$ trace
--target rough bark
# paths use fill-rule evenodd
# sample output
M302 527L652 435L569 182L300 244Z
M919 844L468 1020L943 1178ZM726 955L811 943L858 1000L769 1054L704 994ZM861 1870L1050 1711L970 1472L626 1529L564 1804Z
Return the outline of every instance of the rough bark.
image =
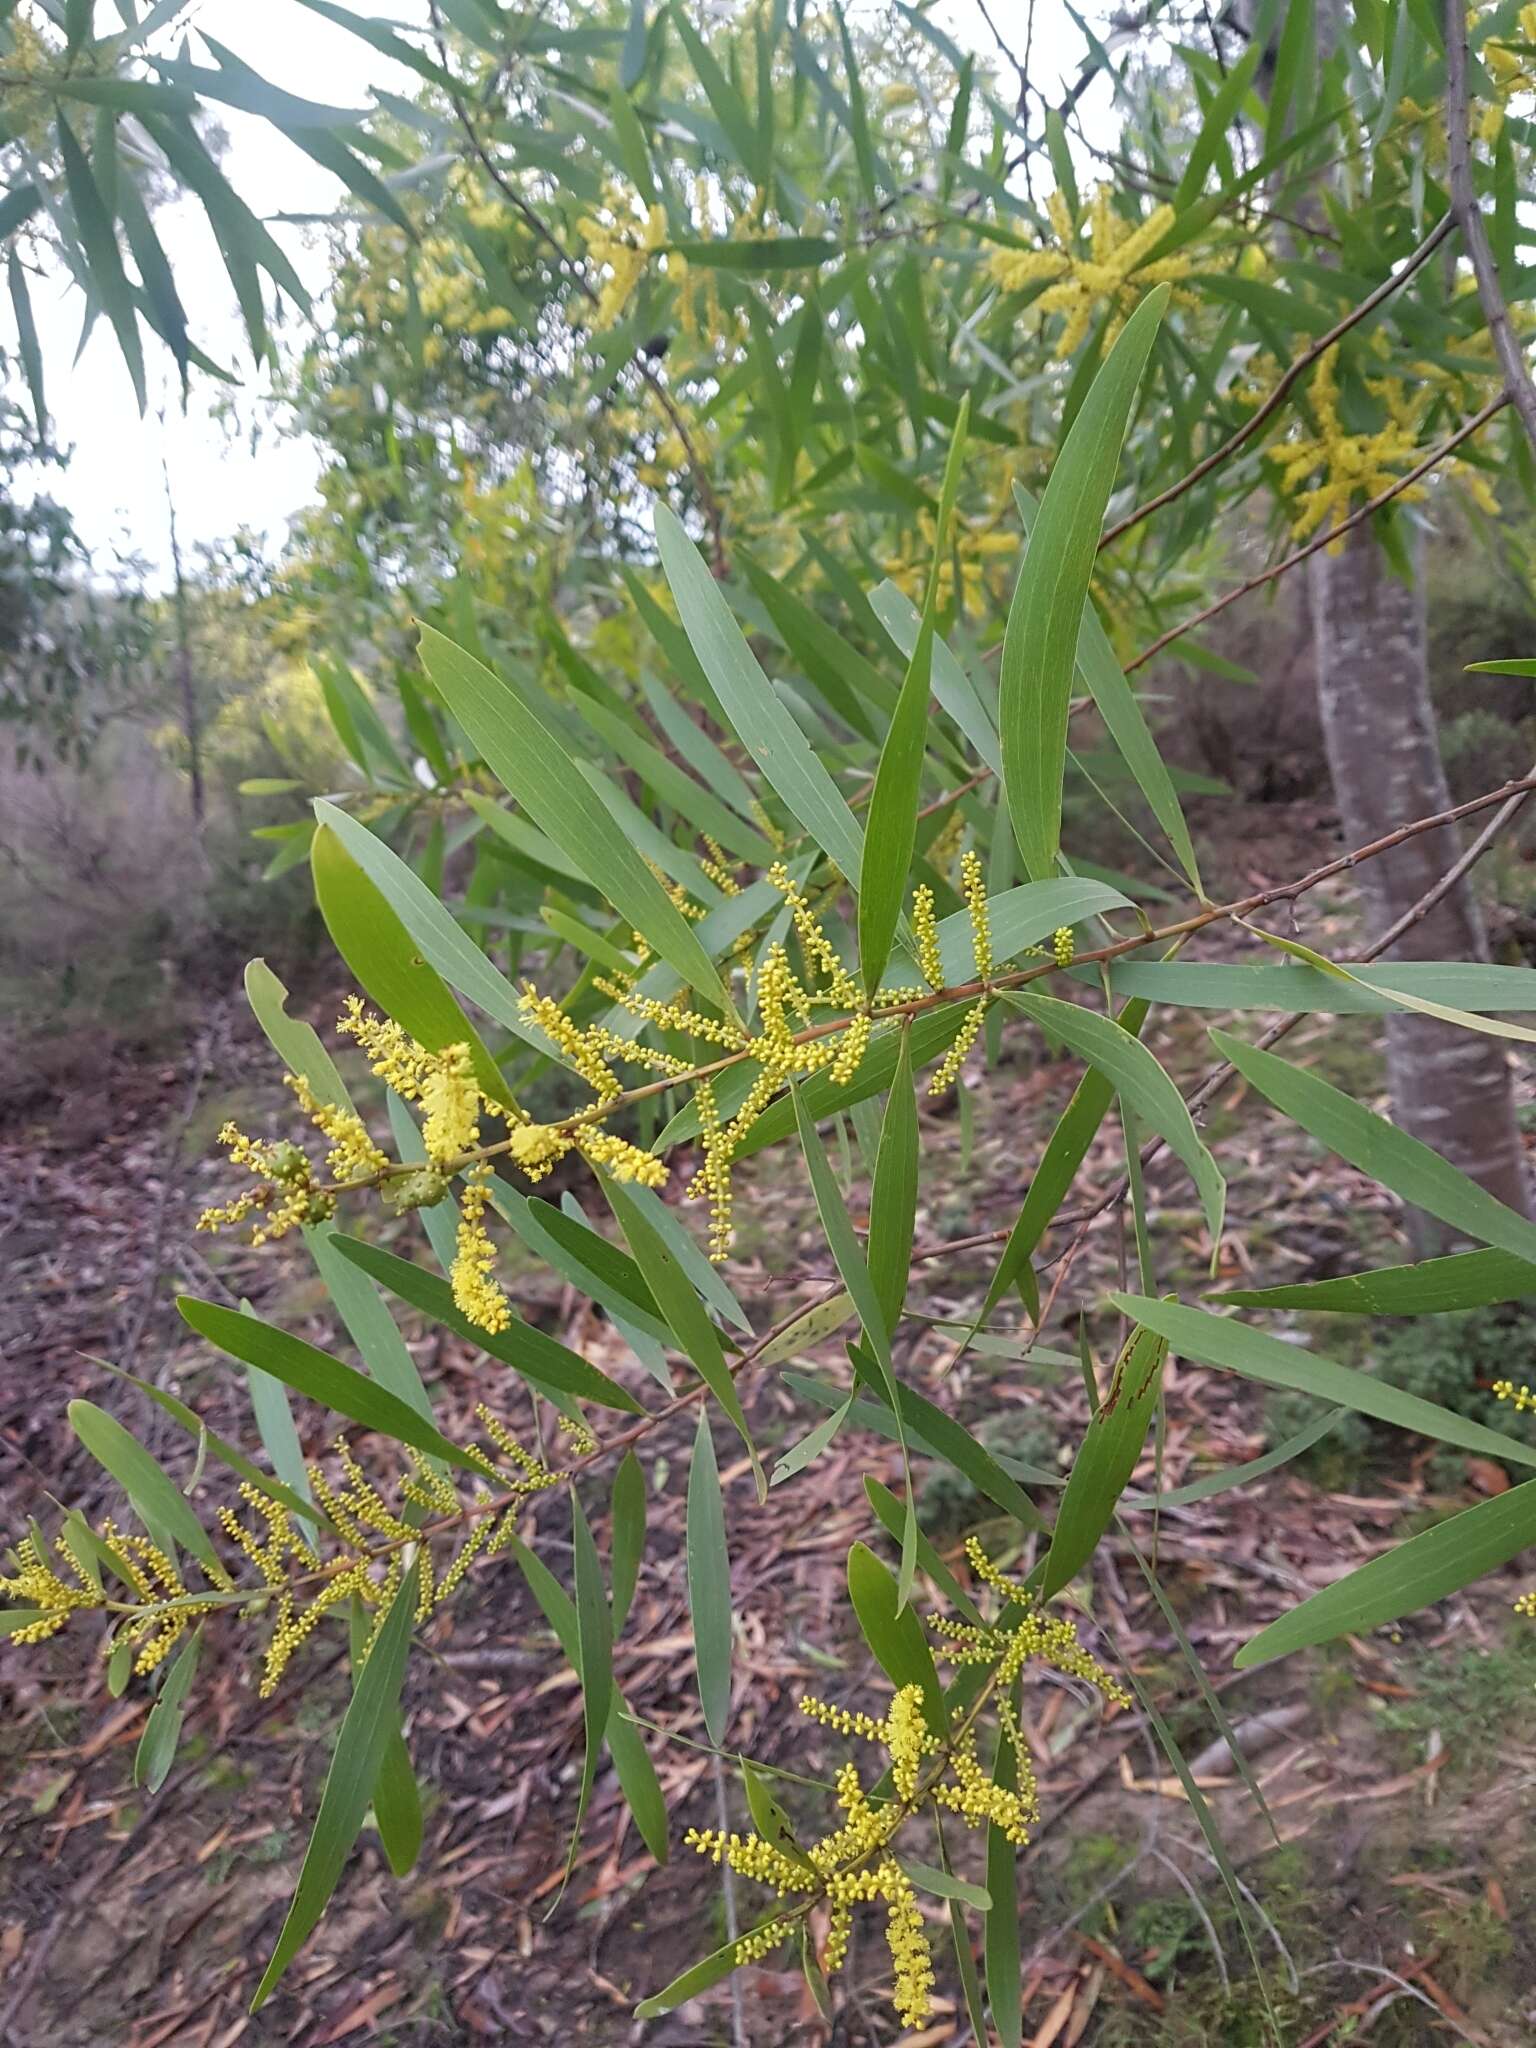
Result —
M1315 556L1310 566L1319 710L1345 843L1361 843L1407 818L1438 810L1449 803L1428 681L1422 581L1409 587L1392 574L1381 546L1366 526L1350 535L1340 554ZM1432 1147L1491 1193L1524 1214L1529 1205L1508 1057L1497 1040L1427 1018L1405 1015L1392 1017L1385 1028L1393 1121ZM1417 837L1360 871L1371 934L1382 932L1423 896L1459 855L1459 836L1454 827ZM1486 960L1486 935L1471 886L1464 879L1392 948L1391 958ZM1442 1248L1446 1233L1430 1219L1415 1215L1410 1224L1420 1252Z

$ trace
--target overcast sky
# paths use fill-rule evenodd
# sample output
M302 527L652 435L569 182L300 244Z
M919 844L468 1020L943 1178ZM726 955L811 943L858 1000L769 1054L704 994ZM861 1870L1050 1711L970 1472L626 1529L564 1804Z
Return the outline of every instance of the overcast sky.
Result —
M135 551L150 561L157 583L168 566L166 477L169 472L183 547L229 535L242 525L280 547L289 517L312 498L320 459L314 443L282 432L282 413L254 377L229 283L197 202L181 201L156 215L199 345L242 379L235 391L195 372L185 412L173 362L155 337L146 337L151 409L142 419L108 323L101 319L79 358L80 297L67 280L34 289L50 411L59 443L71 451L69 465L38 480L72 511L79 532L105 568L115 550ZM406 94L418 81L362 42L288 0L203 0L191 18L281 87L330 104L366 106L371 83ZM263 122L221 109L231 141L225 167L238 191L260 214L325 212L342 197L337 182ZM1045 89L1074 72L1084 43L1061 0L1037 0L1033 68ZM328 270L322 230L285 226L277 229L308 288L321 288ZM964 47L995 48L975 0L942 0L935 17ZM1008 35L1023 9L1023 0L993 0L992 17ZM397 23L424 18L424 0L397 0L387 15Z

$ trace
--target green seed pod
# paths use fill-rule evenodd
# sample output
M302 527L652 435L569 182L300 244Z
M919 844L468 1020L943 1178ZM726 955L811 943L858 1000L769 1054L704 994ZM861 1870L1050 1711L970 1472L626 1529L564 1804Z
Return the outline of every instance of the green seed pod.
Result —
M449 1176L430 1168L425 1167L411 1173L386 1180L381 1187L382 1197L387 1207L395 1214L404 1214L417 1209L435 1206L447 1196L450 1186Z

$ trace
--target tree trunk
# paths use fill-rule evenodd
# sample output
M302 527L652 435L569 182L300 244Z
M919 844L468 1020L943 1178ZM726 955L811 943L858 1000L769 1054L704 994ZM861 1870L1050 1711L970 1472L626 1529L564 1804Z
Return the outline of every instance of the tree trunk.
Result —
M1319 706L1331 776L1347 845L1362 844L1410 818L1450 805L1428 682L1424 599L1421 579L1410 588L1392 574L1384 552L1367 525L1352 531L1339 554L1319 553L1310 563ZM1396 1014L1385 1025L1393 1121L1430 1146L1503 1202L1525 1214L1529 1205L1508 1059L1498 1040L1425 1017ZM1359 875L1372 935L1385 930L1427 892L1460 852L1459 834L1454 825L1416 838L1363 866ZM1469 883L1465 878L1393 946L1391 958L1482 960L1488 958L1485 929ZM1409 1224L1419 1253L1443 1249L1448 1235L1434 1220L1415 1214Z

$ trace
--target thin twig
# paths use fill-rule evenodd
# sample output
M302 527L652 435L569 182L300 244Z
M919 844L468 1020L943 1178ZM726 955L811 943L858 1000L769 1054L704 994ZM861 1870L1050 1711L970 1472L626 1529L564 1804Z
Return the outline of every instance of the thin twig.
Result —
M1188 491L1242 448L1280 407L1312 366L1350 331L1400 289L1445 240L1453 225L1453 214L1447 213L1411 254L1404 264L1291 363L1272 391L1241 428L1168 488L1135 508L1104 532L1098 545L1103 548Z
M1244 596L1282 576L1357 527L1420 480L1512 401L1507 391L1494 398L1393 484L1339 522L1275 565L1244 582L1180 624L1167 630L1125 665L1128 674L1143 666L1171 643L1204 624Z

